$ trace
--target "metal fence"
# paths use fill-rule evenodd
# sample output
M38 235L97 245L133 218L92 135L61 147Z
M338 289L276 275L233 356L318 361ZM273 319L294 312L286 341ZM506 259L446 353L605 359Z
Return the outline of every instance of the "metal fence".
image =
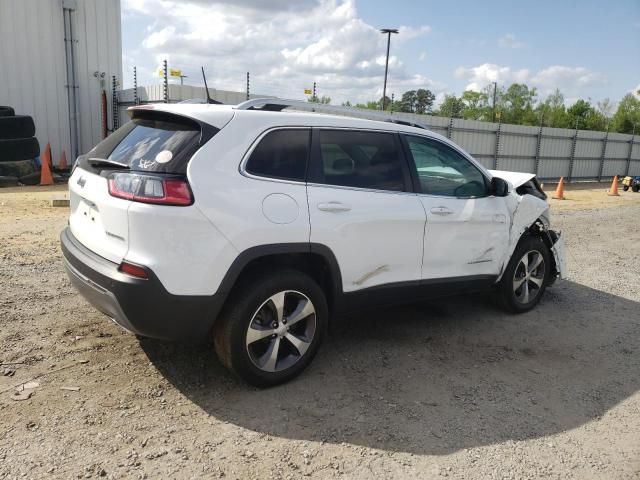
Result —
M492 169L535 173L541 180L556 180L562 176L568 181L595 181L609 180L615 175L640 175L640 139L636 135L545 127L537 127L485 122L397 112L392 115L401 120L422 124L431 130L453 140L486 167ZM127 121L126 108L136 103L168 102L173 103L193 98L205 98L205 89L199 86L162 85L117 91L120 124ZM349 107L337 107L323 106L323 111L339 115L376 119L373 111ZM233 92L210 89L211 97L224 103L236 104L246 100L246 92ZM268 96L251 94L250 98L263 98ZM309 104L309 110L313 109L313 104Z

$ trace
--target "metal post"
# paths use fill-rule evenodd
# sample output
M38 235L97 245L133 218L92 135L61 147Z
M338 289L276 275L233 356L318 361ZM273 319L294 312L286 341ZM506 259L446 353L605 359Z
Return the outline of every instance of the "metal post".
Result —
M494 86L493 99L492 118L492 122L495 122L496 108L497 85L497 82L493 82Z
M568 182L572 181L574 163L576 147L577 143L579 130L578 129L578 121L576 121L576 126L575 133L573 137L573 139L570 160L569 165Z
M119 128L119 118L117 92L116 94L117 82L115 74L112 78L112 124L113 132Z
M495 147L494 161L493 168L494 170L498 168L498 162L500 143L501 122L499 122L496 130Z
M449 123L447 129L447 138L450 139L452 138L452 134L454 118L452 117L450 117Z
M632 137L630 141L628 156L627 161L625 176L629 176L630 166L632 158L632 155L635 138L635 131L636 125L634 124L633 130Z
M246 75L246 100L249 100L250 98L250 72L247 72Z
M609 131L609 125L607 125L607 130L604 137L603 138L602 149L600 158L600 162L598 178L598 182L600 182L601 181L604 165L606 151Z
M390 109L391 113L393 113L394 101L394 94L392 91L391 98L391 102Z
M316 91L316 82L314 82L313 85L313 95L312 97L314 102L317 102Z
M163 99L164 103L169 103L168 92L168 69L167 62L166 58L163 62Z
M133 73L134 91L134 103L135 105L139 105L138 89L137 84L137 69L134 65L133 69Z
M386 55L385 70L383 90L382 103L381 107L383 111L385 110L386 96L386 91L388 71L389 56L390 50L390 42L391 34L393 33L397 34L399 31L396 29L381 29L380 32L387 35L387 46Z
M537 138L537 140L535 158L534 173L538 176L540 162L540 158L541 144L543 136L543 120L544 116L542 114L541 116L541 121Z

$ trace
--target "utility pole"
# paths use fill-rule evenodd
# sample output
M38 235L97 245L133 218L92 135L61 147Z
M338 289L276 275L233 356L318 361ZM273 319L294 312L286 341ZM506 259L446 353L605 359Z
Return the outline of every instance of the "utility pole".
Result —
M494 86L493 97L493 106L492 121L495 122L496 108L497 87L497 82L493 82Z
M388 68L390 48L390 42L391 34L397 34L399 33L398 29L381 29L379 33L387 34L387 46L385 67L384 84L383 88L382 105L382 110L385 111L386 95L386 88L387 84Z
M250 72L247 72L246 75L246 100L249 100L250 98Z
M318 102L318 100L316 96L316 82L314 82L313 85L313 95L312 97L314 102Z

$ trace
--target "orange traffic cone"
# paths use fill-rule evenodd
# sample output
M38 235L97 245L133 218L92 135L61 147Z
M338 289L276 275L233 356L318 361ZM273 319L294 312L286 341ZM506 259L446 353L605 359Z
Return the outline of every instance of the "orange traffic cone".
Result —
M68 168L67 160L66 158L66 154L65 150L63 150L59 163L58 168L61 170L67 170Z
M553 196L551 197L554 199L564 200L565 199L564 194L564 177L561 177L555 192Z
M51 149L48 143L45 151L41 159L41 176L40 185L53 185L54 183L51 168Z
M613 180L612 183L611 187L608 193L609 196L619 196L618 189L618 176L616 175Z

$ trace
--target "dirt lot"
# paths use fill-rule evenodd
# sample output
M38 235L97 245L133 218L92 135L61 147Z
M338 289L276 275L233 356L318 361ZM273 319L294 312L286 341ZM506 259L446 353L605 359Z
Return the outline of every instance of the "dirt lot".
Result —
M567 239L571 280L553 286L536 310L520 316L505 315L481 295L466 299L451 299L355 316L337 326L309 370L293 383L265 391L250 388L226 373L209 348L138 341L91 308L71 287L62 270L57 235L66 223L66 209L46 206L52 189L0 189L0 343L0 464L0 478L303 478L576 478L640 478L640 229L640 194L621 192L621 198L607 198L602 185L569 189L567 202L553 202L554 220ZM15 401L16 386L35 381L22 395L31 398Z

